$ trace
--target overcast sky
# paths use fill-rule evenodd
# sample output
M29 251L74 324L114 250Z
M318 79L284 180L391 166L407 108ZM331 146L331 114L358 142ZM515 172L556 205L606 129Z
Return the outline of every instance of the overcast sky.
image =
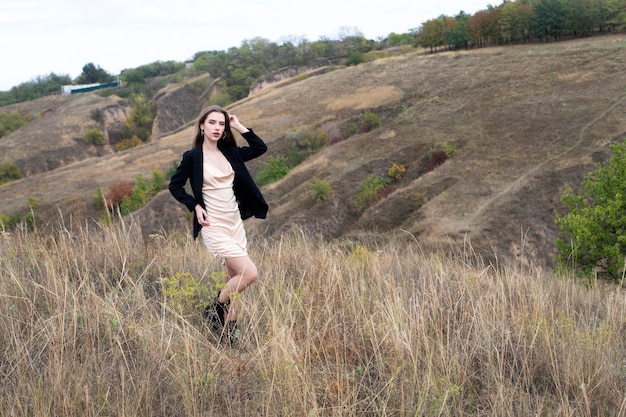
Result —
M468 15L487 8L488 0L377 0L311 0L300 2L292 0L236 0L214 1L186 0L100 0L96 2L84 0L0 0L0 44L2 60L0 67L0 92L20 84L51 73L77 78L85 64L92 63L114 75L126 68L132 68L157 61L186 61L199 51L226 50L231 47L239 47L243 41L260 37L277 43L290 38L315 41L321 38L337 39L342 28L359 30L366 38L377 40L391 33L404 33L441 14L453 16L463 9Z

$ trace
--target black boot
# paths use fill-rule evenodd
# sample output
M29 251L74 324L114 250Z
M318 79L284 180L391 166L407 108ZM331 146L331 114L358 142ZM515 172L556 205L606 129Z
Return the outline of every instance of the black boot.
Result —
M212 303L206 306L203 312L203 318L207 320L210 329L216 333L221 333L224 327L225 321L225 317L227 313L228 307L229 302L223 303L219 301L219 292L217 296Z

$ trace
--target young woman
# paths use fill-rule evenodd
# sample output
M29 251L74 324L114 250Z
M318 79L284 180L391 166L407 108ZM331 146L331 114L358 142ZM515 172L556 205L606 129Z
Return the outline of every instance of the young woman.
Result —
M267 145L252 130L245 127L235 115L229 114L219 106L211 106L202 111L196 125L193 148L185 152L179 165L169 184L169 189L174 198L193 212L193 234L194 240L200 234L204 243L209 250L222 264L226 275L225 286L218 294L214 303L205 310L205 316L212 320L214 325L221 331L223 325L231 334L236 327L235 295L239 294L257 279L257 269L247 252L247 241L243 221L249 217L265 218L269 207L244 163L267 152ZM231 129L238 131L247 142L248 146L238 146ZM192 196L184 189L188 180L190 184Z

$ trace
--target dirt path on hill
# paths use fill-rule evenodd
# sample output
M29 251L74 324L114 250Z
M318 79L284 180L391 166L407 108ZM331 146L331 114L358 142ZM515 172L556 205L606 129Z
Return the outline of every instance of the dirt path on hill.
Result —
M549 163L561 159L566 155L571 152L582 144L585 138L585 134L587 130L599 121L606 117L606 115L620 104L626 100L626 95L614 100L610 106L609 106L596 117L593 119L582 128L577 141L571 146L565 149L560 153L549 157L526 172L514 181L509 183L501 190L495 193L474 211L468 218L464 220L467 229L476 224L478 218L492 205L506 196L518 191L527 183L529 179Z

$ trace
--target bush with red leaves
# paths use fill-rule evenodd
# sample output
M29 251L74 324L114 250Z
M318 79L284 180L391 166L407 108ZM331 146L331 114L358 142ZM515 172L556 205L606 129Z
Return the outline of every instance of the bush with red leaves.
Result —
M110 185L108 190L106 200L106 204L107 208L111 209L119 206L123 199L123 198L131 195L133 190L133 185L128 181L120 180L115 182Z
M425 172L429 172L433 170L438 166L442 164L447 160L448 156L445 151L441 150L438 150L433 152L428 163L425 168Z

